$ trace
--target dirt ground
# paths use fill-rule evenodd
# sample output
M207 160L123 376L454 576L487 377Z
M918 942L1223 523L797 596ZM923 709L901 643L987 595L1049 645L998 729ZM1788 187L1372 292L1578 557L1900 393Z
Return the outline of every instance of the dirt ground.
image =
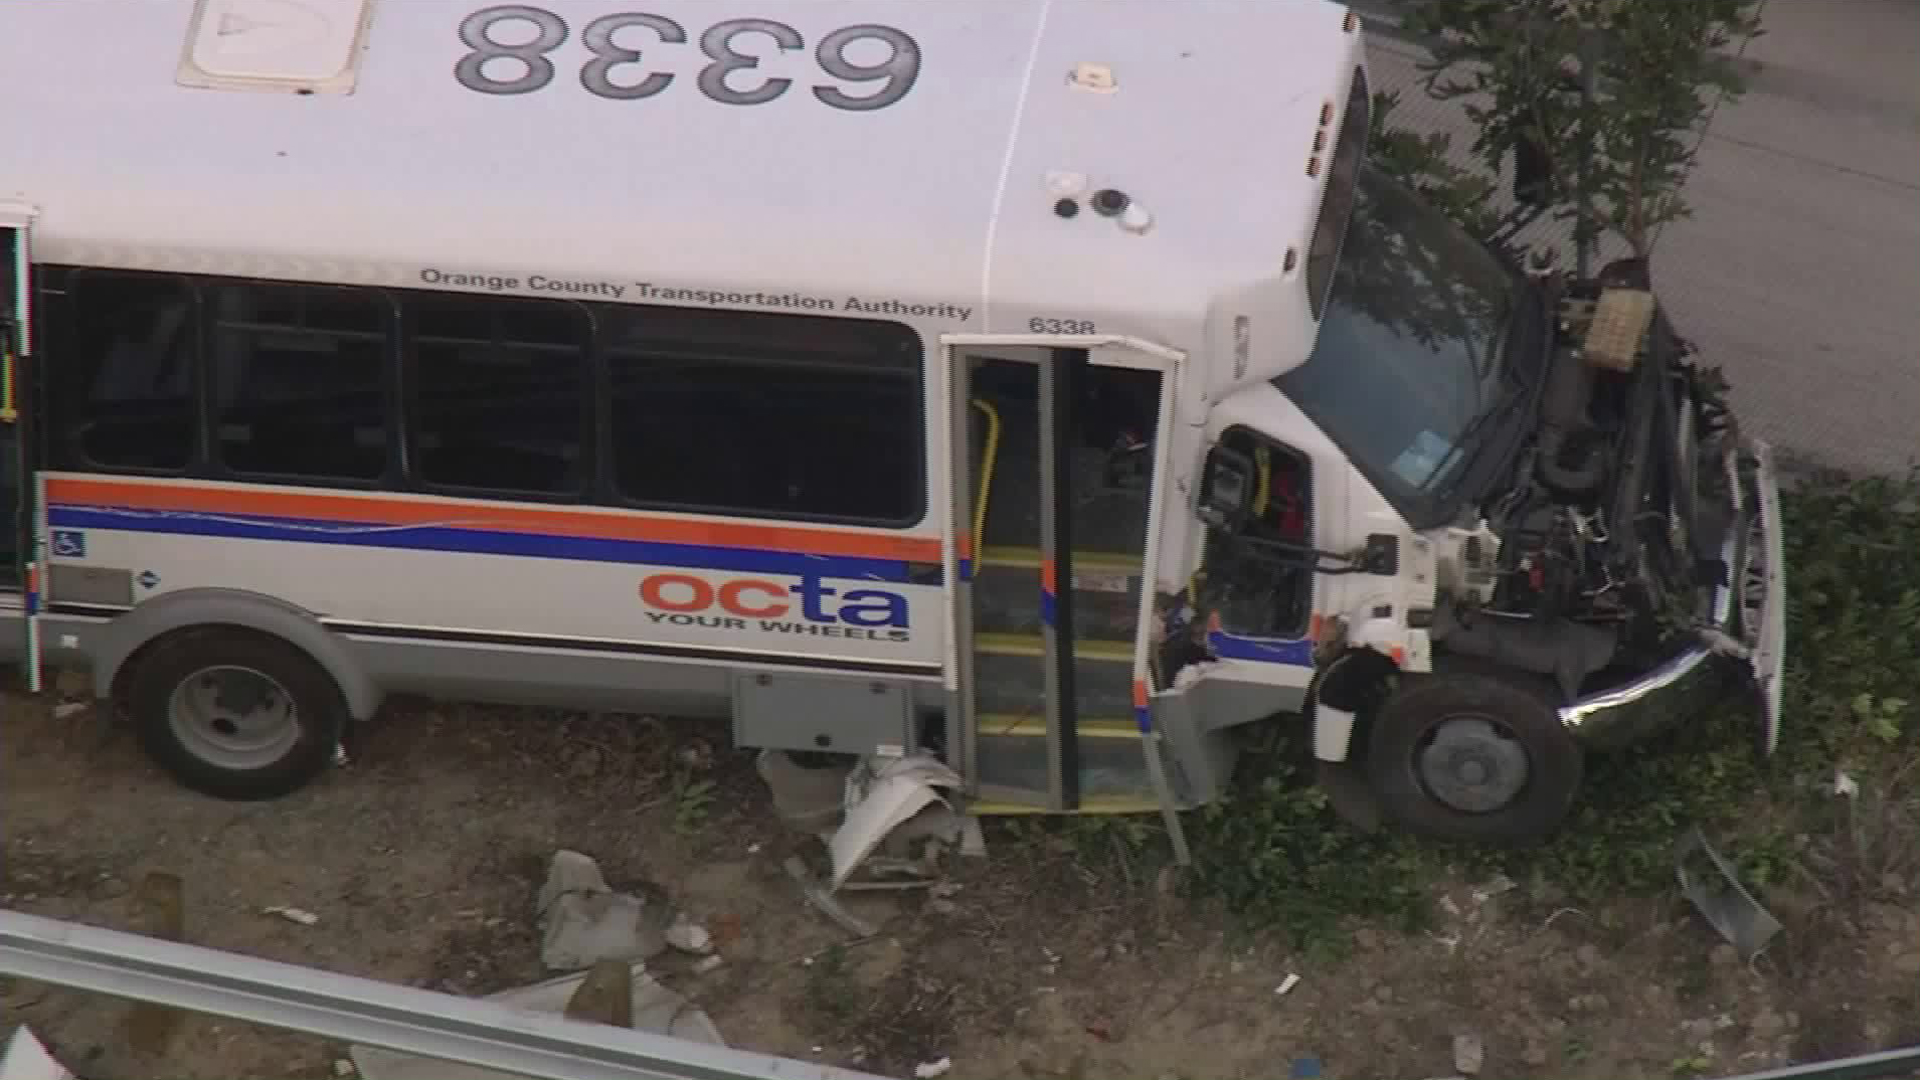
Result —
M1768 897L1788 931L1756 965L1741 964L1679 900L1602 903L1519 888L1489 899L1464 882L1444 890L1436 927L1412 936L1356 925L1342 948L1303 955L1243 930L1111 857L1094 874L1084 845L1038 831L989 828L989 858L957 862L952 897L857 898L851 906L885 926L880 937L840 950L845 934L805 905L780 867L786 854L818 847L780 829L747 754L729 750L723 727L429 705L398 706L364 731L351 763L295 797L267 804L227 804L181 791L142 758L130 735L89 711L57 720L48 701L0 694L0 907L127 928L131 888L151 869L183 876L189 940L216 948L470 995L542 979L532 901L554 849L568 846L596 857L616 889L651 881L715 932L725 964L701 976L664 957L660 977L705 1007L730 1044L904 1077L919 1063L951 1056L954 1078L1280 1077L1301 1057L1319 1057L1328 1077L1447 1077L1457 1033L1484 1041L1484 1076L1598 1078L1720 1075L1920 1041L1920 909L1864 908L1840 920L1784 895ZM126 1002L0 979L0 1033L24 1021L86 1079L332 1077L343 1046L207 1017L190 1017L163 1056L140 1058L125 1043ZM268 905L296 905L320 917L308 927L262 913ZM1301 978L1285 997L1274 992L1290 972Z

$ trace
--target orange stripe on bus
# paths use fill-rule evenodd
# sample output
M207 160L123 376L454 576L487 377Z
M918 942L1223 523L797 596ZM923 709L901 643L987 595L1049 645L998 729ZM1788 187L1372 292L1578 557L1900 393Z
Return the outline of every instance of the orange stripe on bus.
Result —
M876 535L806 527L683 520L614 511L536 508L478 503L429 502L370 495L300 491L216 488L179 484L148 484L99 479L49 478L45 484L49 503L197 513L222 513L402 526L436 526L557 535L580 538L623 540L933 562L940 560L940 540L930 537Z

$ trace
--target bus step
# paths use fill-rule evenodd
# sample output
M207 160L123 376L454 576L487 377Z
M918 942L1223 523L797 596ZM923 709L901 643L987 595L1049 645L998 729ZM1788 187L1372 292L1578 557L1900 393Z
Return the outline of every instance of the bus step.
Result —
M972 590L975 626L981 631L1038 635L1044 626L1044 605L1036 574L1021 570L989 569L974 579ZM1139 578L1126 579L1123 591L1093 590L1084 587L1089 579L1083 574L1077 574L1084 588L1073 591L1075 633L1081 640L1132 641L1136 631L1139 613ZM1117 578L1103 586L1121 581Z
M1110 721L1092 729L1083 723L1079 739L1079 785L1082 801L1135 799L1154 806L1154 794L1137 731L1130 723L1124 724L1125 738ZM1003 734L984 727L976 737L975 767L983 796L995 802L1044 802L1049 773L1046 742L1025 732L1044 733L1044 724L1038 724L1017 734Z
M1046 654L1043 635L1036 633L979 632L974 637L976 652L997 656L1042 657ZM1130 641L1081 639L1074 642L1074 654L1077 660L1111 663L1131 663L1133 659L1133 646Z
M1137 576L1142 572L1143 561L1140 555L1115 552L1085 551L1076 550L1073 555L1075 574L1092 574ZM978 561L982 567L1013 568L1039 570L1043 560L1042 551L1036 547L988 546L982 549Z
M1153 796L1083 796L1078 809L1067 813L1082 815L1156 814L1160 812L1159 803ZM1044 806L1012 801L983 799L966 804L965 812L977 816L1029 816L1055 813Z
M1003 655L981 652L973 658L976 709L987 714L1044 715L1046 708L1046 660L1030 655ZM1131 665L1089 658L1082 654L1074 665L1074 697L1079 715L1095 717L1132 715L1133 702Z
M1044 738L1046 734L1046 719L1040 716L1006 713L983 713L976 716L976 730L979 735L989 737ZM1081 739L1139 739L1139 730L1135 721L1123 718L1083 718L1077 722L1076 731Z

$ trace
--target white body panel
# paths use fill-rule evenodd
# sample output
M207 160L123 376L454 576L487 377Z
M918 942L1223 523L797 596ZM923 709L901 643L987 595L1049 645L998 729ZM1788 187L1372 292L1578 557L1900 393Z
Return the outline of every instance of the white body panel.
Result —
M38 202L42 261L289 279L898 317L918 312L941 332L1035 332L1034 319L1083 324L1205 355L1235 314L1251 317L1252 366L1228 378L1263 379L1303 361L1313 335L1297 273L1281 270L1289 247L1304 253L1324 179L1306 169L1324 105L1339 100L1361 53L1342 7L1317 1L1129 4L936 0L911 4L772 0L751 7L666 0L646 6L682 26L691 43L663 45L643 26L613 39L642 53L615 81L671 74L665 90L641 100L609 100L583 88L589 25L631 7L608 0L544 0L567 25L548 83L526 94L475 93L456 80L462 18L487 6L479 0L377 1L353 92L308 95L177 86L175 78L194 12L192 0L73 0L0 9L0 67L21 88L0 147L0 193ZM830 32L875 22L909 33L922 56L910 92L888 107L854 112L825 105L813 90L863 95L871 85L833 80L813 51ZM736 91L769 76L794 82L765 104L724 105L700 89L702 32L743 15L781 21L806 47L779 51L764 34L744 33L733 44L766 62L731 77ZM1053 210L1061 173L1127 192L1154 220L1143 234L1088 211L1065 221ZM1091 60L1112 74L1111 93L1070 86L1068 71ZM497 40L531 36L525 23L494 28Z

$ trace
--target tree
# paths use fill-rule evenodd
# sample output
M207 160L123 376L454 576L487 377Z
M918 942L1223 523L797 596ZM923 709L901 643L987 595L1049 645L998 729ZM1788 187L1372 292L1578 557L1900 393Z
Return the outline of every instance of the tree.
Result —
M1477 131L1467 166L1451 162L1446 135L1420 135L1387 125L1398 93L1376 95L1374 157L1478 235L1492 236L1524 223L1525 215L1543 213L1571 222L1581 270L1602 234L1613 232L1644 258L1660 226L1689 213L1680 193L1693 158L1688 140L1716 102L1736 100L1745 87L1728 45L1759 33L1758 0L1412 0L1403 27L1429 43L1431 59L1420 63L1425 91L1439 101L1460 100ZM1518 211L1501 213L1496 179L1512 154Z

